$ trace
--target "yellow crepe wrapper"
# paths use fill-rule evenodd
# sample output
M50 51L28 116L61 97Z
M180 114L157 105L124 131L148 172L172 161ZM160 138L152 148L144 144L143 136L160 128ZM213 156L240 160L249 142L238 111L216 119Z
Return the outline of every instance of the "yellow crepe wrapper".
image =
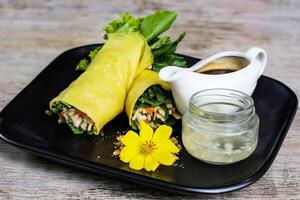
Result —
M133 113L134 107L139 97L150 87L154 85L159 85L163 88L167 90L170 90L170 85L159 78L158 73L150 70L146 70L141 73L135 78L131 87L127 95L126 101L125 104L125 108L127 115L129 119L129 124L131 125L132 124L131 119Z
M144 37L138 33L131 33L127 34L112 34L106 42L105 44L90 64L88 69L83 73L55 98L50 103L50 110L54 102L60 101L69 104L89 116L94 121L96 130L98 135L105 124L112 120L116 116L122 112L124 107L127 92L131 86L133 81L136 76L147 68L150 67L153 62L151 51Z

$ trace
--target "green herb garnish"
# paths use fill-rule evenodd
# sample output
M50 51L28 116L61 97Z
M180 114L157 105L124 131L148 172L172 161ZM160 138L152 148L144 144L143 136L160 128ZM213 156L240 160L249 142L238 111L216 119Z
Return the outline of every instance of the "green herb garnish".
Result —
M164 32L172 25L177 16L177 14L173 11L161 10L145 17L136 18L129 13L124 13L120 15L120 18L114 20L106 25L103 29L105 32L104 39L108 39L110 34L115 33L123 33L138 32L142 34L146 39L154 57L154 62L152 66L152 70L157 72L161 69L166 66L170 66L187 67L187 63L183 57L179 55L175 54L176 49L178 44L181 42L185 35L185 32L179 35L179 37L173 42L169 36L159 36ZM90 52L89 57L81 60L76 67L76 70L81 70L83 71L87 69L90 63L94 58L98 52L100 48L98 48Z
M91 51L90 50L89 56L88 54L89 59L83 58L85 59L79 60L81 61L77 64L76 69L77 70L85 71L88 67L91 61L94 59L101 48L103 46L99 46L99 47Z

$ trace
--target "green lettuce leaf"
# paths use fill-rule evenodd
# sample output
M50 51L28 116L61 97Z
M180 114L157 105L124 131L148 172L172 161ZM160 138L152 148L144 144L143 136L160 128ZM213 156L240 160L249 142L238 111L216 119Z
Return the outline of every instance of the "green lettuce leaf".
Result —
M80 60L78 64L76 66L76 70L79 71L85 71L88 67L90 63L96 56L99 51L102 47L103 46L99 46L99 47L89 52L89 56L88 54L89 59L83 58L85 59Z
M80 60L80 61L76 66L76 71L85 71L87 69L90 62L89 60L84 58L85 59Z
M128 13L124 13L120 15L122 17L107 24L103 29L106 33L104 36L104 39L108 39L108 35L111 33L121 33L138 32L140 29L140 27L143 20L143 18L140 18L136 19L135 17Z
M151 15L145 17L143 21L142 22L140 29L140 33L145 37L148 42L167 30L172 24L176 18L177 16L176 12L172 11L164 10L160 10Z

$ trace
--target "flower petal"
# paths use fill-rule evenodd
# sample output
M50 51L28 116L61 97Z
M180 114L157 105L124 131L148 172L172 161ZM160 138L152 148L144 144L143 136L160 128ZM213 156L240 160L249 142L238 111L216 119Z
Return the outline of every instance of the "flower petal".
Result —
M172 153L164 151L157 150L155 151L154 151L152 155L158 160L158 162L164 165L172 165L176 160L176 158Z
M130 161L136 157L138 157L141 152L139 147L137 146L126 146L122 148L121 152L119 158L120 156L120 160L126 163L130 162Z
M145 160L145 164L144 168L148 171L155 171L156 169L159 165L159 163L156 158L151 155L147 155L146 159Z
M129 130L131 131L129 131L119 140L126 146L137 146L141 145L141 140L137 133L134 133L136 132Z
M177 153L181 150L169 139L165 140L167 141L158 144L157 147L158 149L162 151L174 153Z
M145 158L146 160L146 155L144 154L140 154L140 155L131 160L129 164L129 167L136 170L140 170L144 168Z
M142 121L141 120L140 127L141 127L140 130L140 136L143 142L148 141L150 141L152 138L153 134L153 130L146 122Z
M172 128L169 126L166 125L162 125L158 127L153 135L152 141L157 144L164 142L171 136L172 132Z

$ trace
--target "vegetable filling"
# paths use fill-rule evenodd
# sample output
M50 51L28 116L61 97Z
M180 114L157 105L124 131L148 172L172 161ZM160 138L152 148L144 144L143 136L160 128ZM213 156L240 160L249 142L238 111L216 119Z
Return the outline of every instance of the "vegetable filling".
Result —
M132 121L132 128L136 130L140 128L139 125L141 121L144 121L154 129L158 128L158 126L163 124L170 125L174 125L177 120L181 119L181 115L178 112L174 104L171 92L164 89L158 85L154 85L147 89L143 95L139 98L134 108L133 114L131 119Z
M96 132L95 124L94 124L93 120L84 113L73 107L65 103L61 102L57 102L53 104L52 108L53 112L57 114L59 116L58 121L60 123L66 123L72 130L75 134L81 134L85 132L89 134L95 134Z

